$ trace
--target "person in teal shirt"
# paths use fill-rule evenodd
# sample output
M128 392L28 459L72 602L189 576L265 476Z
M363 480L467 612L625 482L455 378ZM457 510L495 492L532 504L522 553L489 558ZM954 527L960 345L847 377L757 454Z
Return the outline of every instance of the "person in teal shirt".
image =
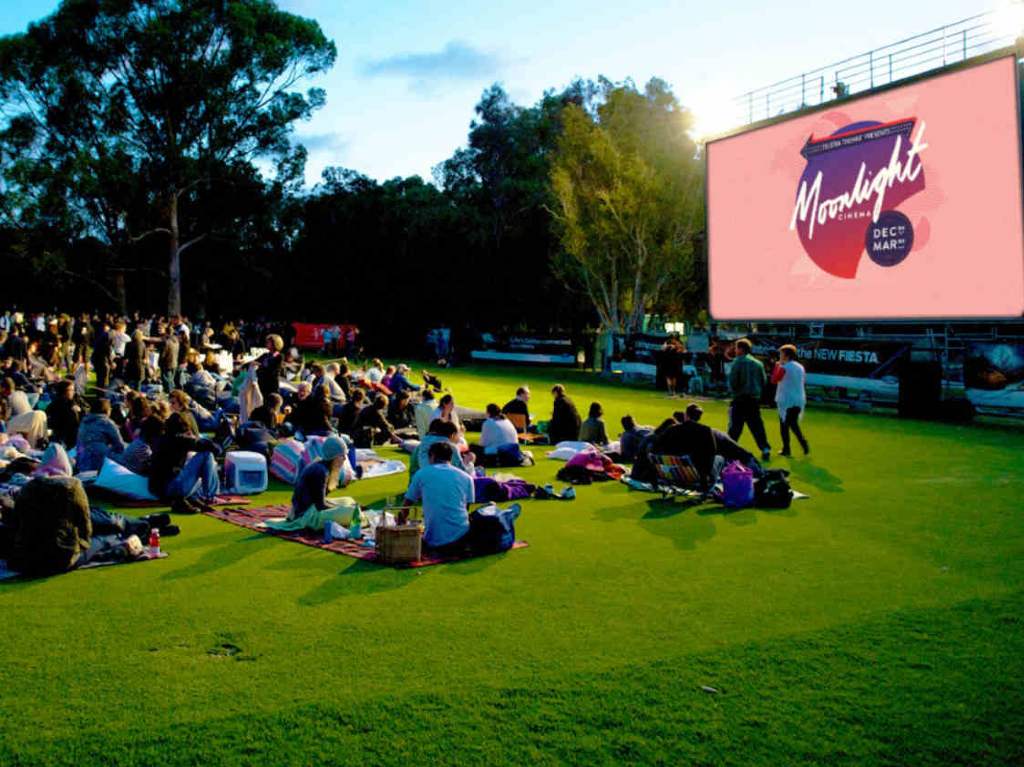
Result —
M737 355L729 372L728 381L733 398L730 406L728 434L731 439L738 442L745 425L749 427L764 461L770 460L771 452L760 411L760 402L766 381L766 376L763 364L751 355L752 346L748 339L742 338L735 342Z

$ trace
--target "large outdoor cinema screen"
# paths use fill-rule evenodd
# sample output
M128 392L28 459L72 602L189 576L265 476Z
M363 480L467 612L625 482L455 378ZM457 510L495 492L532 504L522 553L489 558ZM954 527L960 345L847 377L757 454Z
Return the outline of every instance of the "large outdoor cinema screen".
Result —
M1006 55L707 143L707 205L711 316L719 320L975 318L1020 317L1024 312L1024 226L1022 222L1020 137L1015 56Z

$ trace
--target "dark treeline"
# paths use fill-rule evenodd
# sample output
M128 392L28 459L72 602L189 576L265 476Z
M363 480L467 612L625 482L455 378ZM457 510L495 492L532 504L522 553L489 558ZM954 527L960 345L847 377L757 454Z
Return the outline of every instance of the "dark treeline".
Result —
M347 168L328 168L313 191L247 174L200 190L191 206L214 232L182 256L184 311L195 316L277 317L299 320L355 322L390 347L407 341L419 345L423 330L440 324L481 329L577 329L595 321L587 297L568 291L549 266L558 247L548 214L547 157L554 146L562 104L581 97L579 83L560 95L551 94L531 109L514 105L499 85L484 92L465 147L436 167L433 184L417 176L378 182ZM0 285L0 305L67 311L122 309L162 312L166 309L165 249L155 236L130 245L124 254L116 254L96 237L75 237L50 226L0 230L7 278Z
M432 180L410 177L377 182L351 169L330 167L312 190L303 185L307 151L294 139L294 127L324 105L328 94L299 84L333 67L337 50L315 21L284 12L271 0L65 0L54 14L0 41L0 250L4 258L0 305L32 311L143 311L210 319L236 317L354 323L383 348L417 347L426 329L444 323L456 330L576 331L599 324L619 332L635 331L648 311L696 316L703 300L701 163L687 131L691 118L663 81L646 84L579 81L547 93L532 107L514 104L499 84L483 91L464 147L435 167Z

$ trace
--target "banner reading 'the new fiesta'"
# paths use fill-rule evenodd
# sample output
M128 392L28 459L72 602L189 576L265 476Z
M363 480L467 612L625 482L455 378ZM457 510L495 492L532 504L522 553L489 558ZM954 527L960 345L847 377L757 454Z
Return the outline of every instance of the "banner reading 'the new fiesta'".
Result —
M1024 226L1022 222L1020 139L1015 58L1007 56L840 104L769 126L710 142L707 146L707 182L710 313L717 319L893 319L934 317L1011 317L1024 315Z

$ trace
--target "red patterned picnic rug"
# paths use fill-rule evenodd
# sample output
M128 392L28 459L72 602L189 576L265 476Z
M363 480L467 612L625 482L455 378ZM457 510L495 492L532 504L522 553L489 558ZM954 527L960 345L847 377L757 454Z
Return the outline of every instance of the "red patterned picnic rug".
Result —
M276 531L261 525L268 520L285 518L291 508L287 505L276 505L259 508L208 508L202 512L207 515L235 525L305 545L370 562L377 562L377 554L372 546L366 546L359 542L347 540L337 540L327 544L323 543L321 536L310 531L286 532ZM398 568L415 568L449 563L482 556L469 553L457 556L441 557L425 555L417 562L387 565ZM512 549L526 548L529 544L524 541L516 541Z

